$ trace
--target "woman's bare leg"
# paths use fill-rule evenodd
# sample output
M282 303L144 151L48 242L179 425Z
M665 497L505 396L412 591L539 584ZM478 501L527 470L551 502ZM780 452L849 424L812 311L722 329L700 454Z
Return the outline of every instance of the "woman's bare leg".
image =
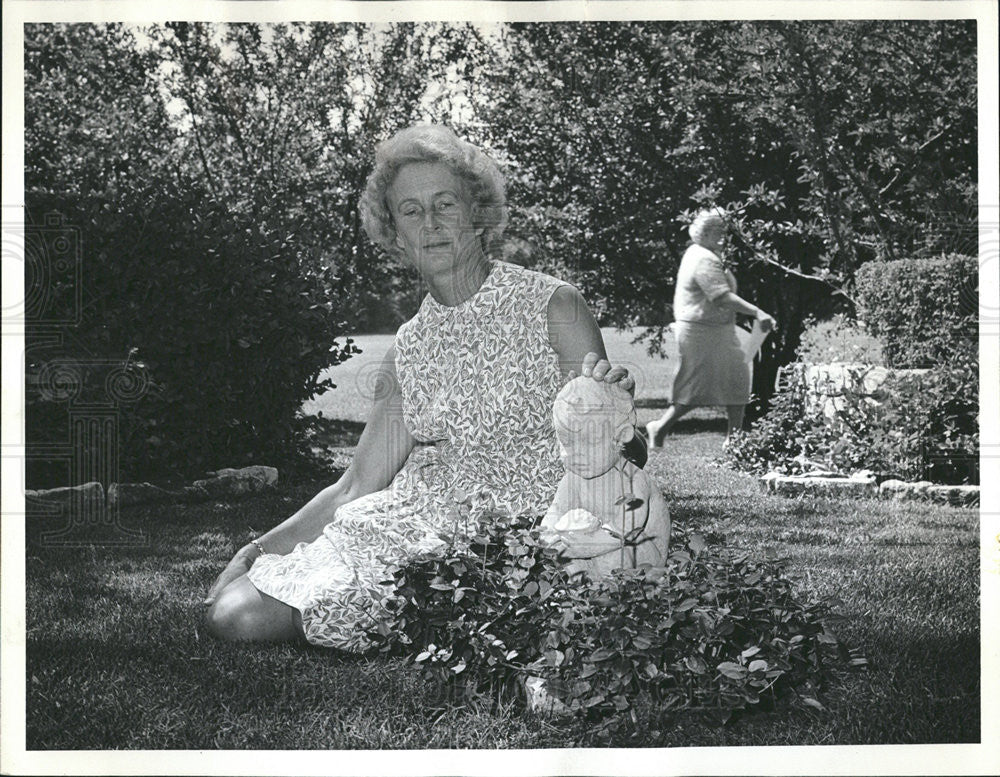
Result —
M220 639L228 641L299 641L305 638L300 614L298 610L260 591L243 575L232 581L218 596L207 612L206 623L209 632Z
M650 448L657 448L662 447L662 443L665 436L671 432L673 427L678 420L692 409L692 406L678 404L674 404L670 406L659 420L650 422L646 425L649 441Z
M745 405L726 405L728 424L726 439L727 441L732 437L734 433L742 430L745 410Z

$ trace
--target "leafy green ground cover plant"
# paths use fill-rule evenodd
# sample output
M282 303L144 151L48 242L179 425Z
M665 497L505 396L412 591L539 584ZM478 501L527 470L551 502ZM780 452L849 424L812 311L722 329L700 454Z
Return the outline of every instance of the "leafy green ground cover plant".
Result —
M865 469L873 471L879 479L897 478L907 480L925 479L945 483L978 483L979 432L978 427L978 370L974 360L957 360L947 368L937 368L925 374L892 375L880 389L877 403L872 401L863 385L862 373L847 372L850 382L839 394L837 414L827 419L819 407L811 407L807 400L809 387L803 370L789 370L782 390L776 394L769 413L754 423L748 432L735 438L726 449L725 460L737 469L756 474L772 471L797 475L817 466L847 474Z
M595 580L567 574L557 552L541 543L533 519L492 519L467 543L451 544L448 553L423 556L395 570L397 627L383 626L377 633L383 652L408 654L434 683L463 697L484 693L502 697L517 693L526 677L540 677L561 708L597 725L606 735L637 721L637 708L651 708L660 719L696 714L722 724L741 711L773 707L780 700L822 709L817 695L835 665L864 664L866 659L848 653L833 631L836 600L801 599L786 576L780 560L712 549L700 534L681 532L675 537L674 550L663 568L619 570L610 578Z

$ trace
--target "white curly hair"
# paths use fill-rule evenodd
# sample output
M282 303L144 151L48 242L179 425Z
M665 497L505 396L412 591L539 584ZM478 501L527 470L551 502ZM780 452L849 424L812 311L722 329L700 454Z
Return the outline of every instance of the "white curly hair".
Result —
M698 212L689 228L689 235L694 243L704 246L707 238L710 234L723 234L727 228L726 213L720 208L714 207Z

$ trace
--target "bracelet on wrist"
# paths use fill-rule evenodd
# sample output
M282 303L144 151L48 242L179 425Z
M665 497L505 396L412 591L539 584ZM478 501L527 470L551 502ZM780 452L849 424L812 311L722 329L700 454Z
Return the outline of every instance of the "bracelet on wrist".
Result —
M257 539L253 539L250 543L258 552L258 557L265 555L268 553L261 542Z

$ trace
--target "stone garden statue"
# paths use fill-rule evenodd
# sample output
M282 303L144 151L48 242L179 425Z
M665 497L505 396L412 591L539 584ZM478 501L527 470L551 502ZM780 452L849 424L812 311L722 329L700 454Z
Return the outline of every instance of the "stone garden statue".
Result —
M556 398L553 409L554 424L566 473L559 484L553 501L542 522L542 538L561 550L568 559L569 571L585 573L592 578L604 576L617 568L634 568L642 565L663 566L667 555L671 530L668 509L656 485L648 475L622 456L622 446L633 437L636 417L632 397L620 387L579 376L565 385Z

